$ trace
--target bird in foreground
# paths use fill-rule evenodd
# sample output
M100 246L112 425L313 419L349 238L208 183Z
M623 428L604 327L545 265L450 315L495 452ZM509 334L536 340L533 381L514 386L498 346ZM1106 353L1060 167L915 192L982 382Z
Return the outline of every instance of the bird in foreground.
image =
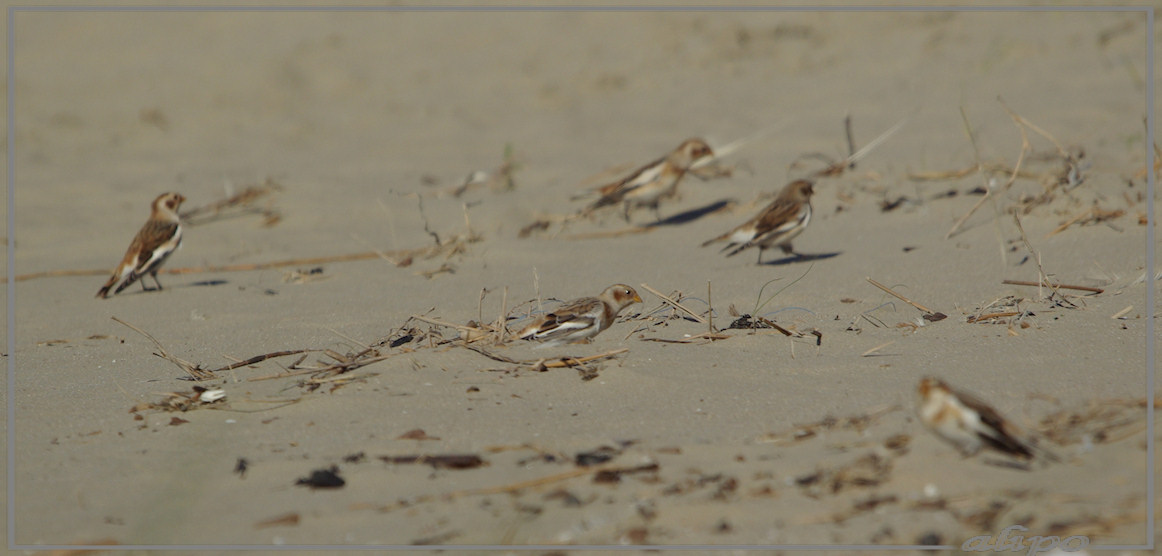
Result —
M1010 455L1025 459L1032 459L1036 453L1051 461L1058 461L1056 456L1031 442L1022 439L1019 430L985 402L967 393L953 389L944 382L934 377L924 377L919 383L917 389L918 401L917 412L921 422L928 428L955 447L965 456L975 455L983 448L988 448Z
M518 336L522 339L544 341L546 346L553 346L571 343L586 343L592 338L609 327L621 311L630 305L642 301L639 295L632 287L622 284L616 284L607 288L597 297L585 297L566 302L551 312L542 316L519 332Z
M185 198L178 193L169 192L158 196L152 203L151 216L134 238L124 257L105 285L97 293L98 298L107 298L112 287L120 281L120 285L113 291L115 295L147 274L153 278L158 290L163 289L157 277L158 270L168 258L181 244L182 231L177 210ZM149 291L142 279L142 289Z
M813 193L813 183L807 180L797 180L785 186L773 201L756 216L733 230L703 243L703 247L719 241L728 240L728 244L721 251L728 251L727 256L732 256L752 246L759 246L758 265L762 262L763 250L777 245L787 255L794 254L791 241L801 233L809 223L812 215L812 207L809 200Z
M657 219L661 220L658 208L660 201L675 196L680 179L696 166L700 166L716 157L714 152L706 142L698 138L692 138L685 141L667 155L639 168L624 178L596 189L596 193L601 196L582 212L586 214L603 207L622 203L624 207L624 217L628 223L630 210L642 206L651 207Z

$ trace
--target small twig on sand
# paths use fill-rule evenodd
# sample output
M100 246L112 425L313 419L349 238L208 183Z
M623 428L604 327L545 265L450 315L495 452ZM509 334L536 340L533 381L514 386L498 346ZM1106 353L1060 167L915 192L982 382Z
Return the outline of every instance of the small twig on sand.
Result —
M860 355L862 357L866 357L870 356L874 354L883 348L895 343L896 339L879 345L867 350Z
M1030 281L1012 280L1007 279L1002 281L1003 284L1029 286L1039 287L1040 286L1051 286L1056 288L1071 289L1091 292L1097 294L1103 293L1104 289L1095 287L1061 284L1049 284Z
M154 354L170 361L197 380L205 380L214 378L213 372L204 370L198 366L170 354L166 351L164 347L158 340L148 333L137 327L113 316L112 320L132 329L152 341L160 353Z
M575 367L590 362L615 356L629 351L629 348L622 348L596 355L578 358L564 357L550 360L542 359L527 361L518 360L503 356L473 345L458 342L455 345L471 350L496 361L517 365L529 367L539 371L551 368L560 368Z
M312 349L298 349L300 350L279 351L252 357L243 361L238 361L209 372L213 373L230 370L259 363L268 359L291 355L319 351Z
M867 281L878 288L925 313L925 319L934 322L947 317L943 313L935 312L930 309L911 300L898 293L869 277L866 277Z
M642 287L651 293L657 296L670 305L688 314L698 322L704 324L709 323L706 319L667 296L658 291L647 284L643 283L640 285Z
M977 323L999 318L1003 318L1021 315L1022 311L1005 311L1001 312L996 312L984 314L977 316L969 316L966 321L968 323Z

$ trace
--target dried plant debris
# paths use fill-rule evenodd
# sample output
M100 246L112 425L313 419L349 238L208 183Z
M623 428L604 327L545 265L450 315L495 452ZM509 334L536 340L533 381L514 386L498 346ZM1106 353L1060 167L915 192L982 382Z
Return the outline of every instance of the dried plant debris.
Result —
M585 467L607 463L622 453L621 449L606 445L607 446L601 446L593 450L577 453L574 459L574 463L578 466Z
M795 477L794 484L803 490L803 495L816 499L828 495L836 495L851 488L865 488L877 486L886 481L892 472L892 462L887 458L874 453L869 453L845 465L821 468L813 472Z
M594 474L593 482L600 484L611 484L620 482L623 475L633 474L647 472L652 473L658 471L661 467L656 463L651 462L635 466L618 468L603 469Z
M660 491L663 496L685 495L702 490L710 489L710 499L718 501L725 501L738 490L739 482L736 477L720 473L709 474L695 470L693 475L667 485Z
M472 172L464 179L463 183L441 193L457 198L472 190L481 189L487 189L495 193L513 191L517 186L515 178L516 173L523 165L512 144L505 144L502 161L499 166L491 170L477 170Z
M257 522L253 525L255 529L261 529L269 527L282 526L297 526L301 520L300 514L297 512L289 512L274 517Z
M1039 434L1062 446L1080 444L1084 446L1114 442L1136 435L1143 435L1147 425L1146 416L1147 399L1136 399L1092 400L1080 408L1062 409L1043 418L1036 427Z
M379 456L379 459L389 464L424 464L429 465L436 469L460 470L473 469L489 465L489 463L477 454L444 454L440 455L415 455L393 456Z
M334 489L343 487L347 482L338 475L339 471L339 467L334 465L329 468L319 469L312 471L308 477L298 479L295 484L299 486L306 486L312 489Z
M325 280L329 278L329 276L324 275L324 267L319 266L308 268L302 268L283 272L282 279L284 283L297 284L305 284Z
M1015 296L1004 296L981 306L975 313L966 318L966 323L995 324L1004 324L1009 326L1018 325L1022 328L1026 328L1030 325L1024 319L1036 316L1034 312L1021 308L1020 304L1026 300Z
M238 474L240 478L245 478L246 473L249 469L250 463L246 458L238 457L234 469L234 473Z
M1091 208L1076 215L1070 218L1044 237L1049 237L1058 234L1075 225L1080 226L1085 226L1100 223L1107 223L1124 215L1127 211L1120 209L1104 209L1096 205Z
M516 368L502 369L489 369L495 371L511 373L521 369L527 369L536 372L544 372L556 368L572 368L578 371L583 381L589 381L598 376L599 367L589 363L608 359L629 351L629 348L622 348L591 356L576 358L568 356L550 359L545 358L524 361L514 359L494 353L477 346L457 343L456 345L478 353L493 360L516 365Z
M222 200L188 210L181 213L181 219L189 226L195 226L219 220L252 214L257 214L263 217L263 227L275 226L281 219L281 215L269 198L276 192L280 191L284 188L272 179L268 177L263 183L245 186L241 191ZM265 201L264 206L259 206L259 201Z
M157 402L148 402L140 403L132 407L129 412L136 414L142 411L186 412L195 409L223 405L226 397L225 391L221 389L212 389L195 385L191 391L177 392L172 392L164 394L162 399Z
M943 312L937 312L917 303L867 276L866 280L874 286L921 311L923 320L930 322L937 322L948 317Z
M826 164L824 168L812 172L807 175L812 178L831 177L838 177L850 170L854 169L858 161L864 158L873 150L900 130L906 123L908 119L903 119L874 139L861 149L856 150L854 137L852 129L852 120L850 114L844 118L844 128L848 151L848 156L841 160L837 160L823 153L810 153L799 156L791 165L791 170L796 170L807 160L819 160Z
M797 330L786 328L764 317L753 317L748 314L743 314L737 318L728 325L727 329L753 330L762 329L773 329L788 337L803 338L810 336L814 337L816 345L821 345L823 333L815 329L805 333Z
M365 452L360 451L356 453L346 455L341 459L345 463L361 463L367 459Z
M960 231L969 218L989 199L1008 191L1017 179L1032 180L1042 187L1038 195L1024 195L1013 205L1005 209L1005 213L1014 215L1027 214L1038 207L1051 203L1059 192L1068 192L1086 181L1085 171L1089 166L1084 149L1078 147L1067 149L1051 134L1012 111L1002 99L997 99L1018 129L1021 139L1021 148L1014 165L1010 168L1005 165L982 161L974 138L973 145L977 160L973 166L964 170L950 172L945 175L910 175L910 179L956 179L978 172L986 186L985 193L971 209L958 219L946 235L945 240ZM1053 143L1055 151L1051 153L1037 153L1029 141L1029 130ZM1025 166L1033 166L1042 163L1046 168L1036 171L1027 170ZM962 110L965 126L969 127L968 118ZM969 128L969 138L975 137Z
M418 429L412 429L397 437L397 439L405 439L423 441L436 441L441 439L438 437L429 436L423 429L416 428Z
M902 409L901 405L893 405L874 408L860 414L839 418L828 416L819 421L801 425L796 425L783 431L764 434L755 439L755 442L764 443L797 442L815 437L824 432L849 431L861 433L883 416Z
M1055 283L1014 280L1007 279L1002 281L1003 284L1042 287L1042 286L1054 289L1070 289L1089 292L1095 294L1103 293L1104 289L1096 287Z

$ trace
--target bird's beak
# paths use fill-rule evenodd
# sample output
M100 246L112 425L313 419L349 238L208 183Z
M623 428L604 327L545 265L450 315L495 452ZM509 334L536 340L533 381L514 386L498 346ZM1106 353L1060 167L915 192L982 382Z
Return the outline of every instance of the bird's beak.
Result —
M641 299L640 295L639 295L635 293L634 298L634 302L641 303L642 303L642 299Z

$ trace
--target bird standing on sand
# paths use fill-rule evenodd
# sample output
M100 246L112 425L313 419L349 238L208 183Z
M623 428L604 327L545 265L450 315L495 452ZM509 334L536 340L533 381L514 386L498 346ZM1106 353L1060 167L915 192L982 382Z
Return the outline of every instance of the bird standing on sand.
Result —
M185 199L181 194L171 192L160 195L153 202L151 208L151 216L136 235L124 257L105 285L97 293L98 298L107 298L112 287L120 280L121 284L112 293L117 294L146 274L150 275L154 280L158 290L163 289L157 277L158 270L173 252L181 245L182 231L177 209ZM141 280L143 290L150 291Z
M785 254L794 254L791 240L798 236L809 224L812 214L810 198L813 194L813 183L807 180L797 180L785 186L774 200L755 217L727 233L707 241L702 246L725 240L730 241L721 251L729 251L726 256L732 256L752 246L759 246L758 265L762 262L763 250L777 245Z
M650 207L659 221L661 220L658 208L660 201L675 196L680 179L694 167L703 161L714 158L715 154L709 145L701 139L692 138L685 141L666 156L641 167L619 181L598 188L595 192L601 196L582 212L587 214L602 207L624 203L624 218L629 222L630 209L642 206Z
M965 456L972 456L985 447L1010 455L1027 459L1033 458L1035 453L1040 453L1046 460L1057 461L1056 456L1030 442L1021 439L1018 429L985 402L967 393L953 389L944 382L934 377L923 377L917 387L917 413L921 422L940 437L954 446Z
M586 343L592 338L609 327L621 311L628 306L642 301L639 295L632 287L622 284L616 284L607 288L597 297L585 297L566 302L553 311L542 316L519 332L518 336L522 339L544 341L546 346L554 346L569 343Z

